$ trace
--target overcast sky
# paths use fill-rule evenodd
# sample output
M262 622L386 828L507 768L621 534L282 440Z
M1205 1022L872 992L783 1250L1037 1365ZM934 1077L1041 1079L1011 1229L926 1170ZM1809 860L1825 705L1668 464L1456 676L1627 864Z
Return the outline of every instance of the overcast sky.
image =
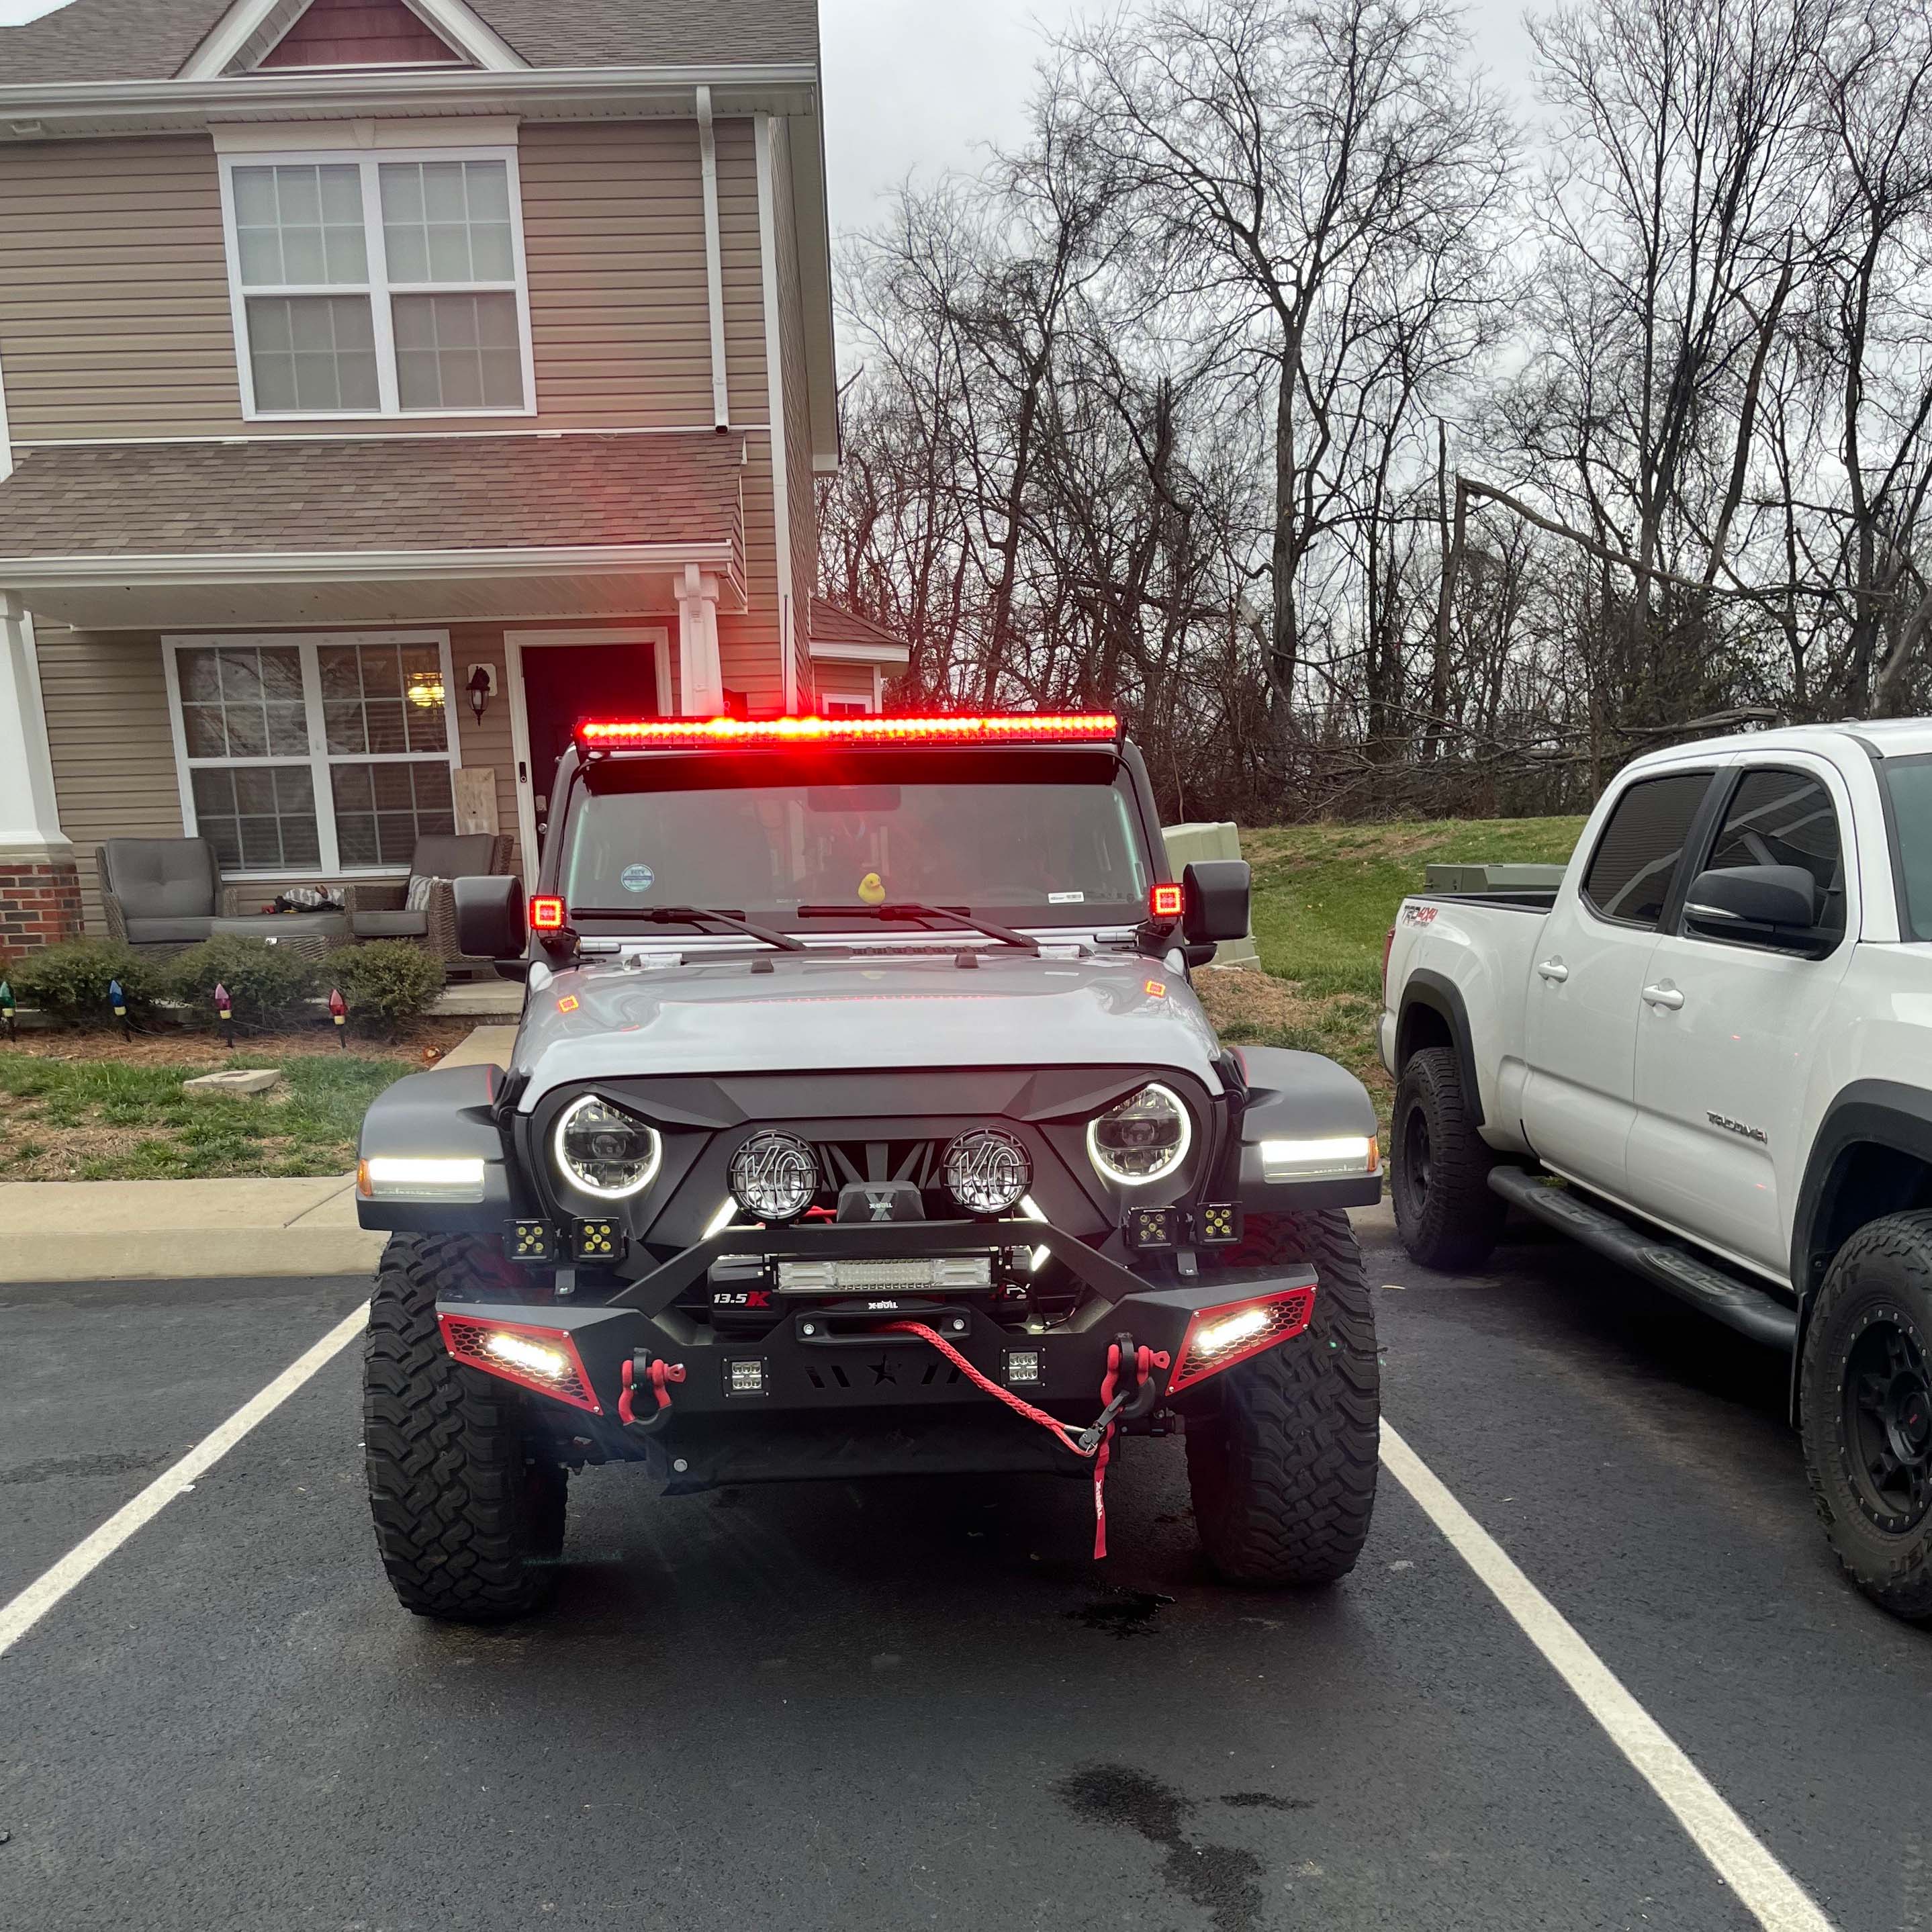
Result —
M988 142L1013 140L1020 128L1043 27L1050 29L1096 10L1100 0L820 0L831 214L835 228L862 226L872 217L878 197L913 170L928 179L947 166L976 167ZM1520 89L1526 67L1521 0L1469 0L1478 60L1502 82ZM53 0L0 0L0 23L18 22L52 10Z

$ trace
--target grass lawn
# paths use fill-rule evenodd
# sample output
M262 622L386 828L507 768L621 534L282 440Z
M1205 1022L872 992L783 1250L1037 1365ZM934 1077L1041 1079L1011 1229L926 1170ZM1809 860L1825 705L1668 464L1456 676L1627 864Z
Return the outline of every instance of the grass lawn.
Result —
M1317 1051L1341 1061L1367 1083L1386 1123L1390 1088L1376 1060L1373 1027L1380 1008L1380 969L1384 938L1401 898L1422 889L1427 862L1559 862L1568 860L1584 822L1580 817L1517 820L1429 821L1244 829L1240 845L1254 872L1253 928L1267 977L1235 972L1202 974L1203 996L1226 1039Z
M226 1055L211 1037L186 1034L122 1041L108 1034L25 1034L16 1045L0 1044L0 1181L340 1174L352 1168L362 1118L370 1100L390 1084L446 1052L467 1032L469 1022L422 1022L394 1045L359 1043L346 1054L331 1047L314 1031L256 1040ZM184 1079L224 1066L278 1067L284 1083L267 1095L191 1098L182 1089Z

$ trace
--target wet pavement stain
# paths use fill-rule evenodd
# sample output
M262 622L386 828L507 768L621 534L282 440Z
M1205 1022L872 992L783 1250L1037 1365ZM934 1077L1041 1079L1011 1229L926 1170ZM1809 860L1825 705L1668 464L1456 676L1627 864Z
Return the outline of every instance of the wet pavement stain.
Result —
M1156 1634L1155 1622L1161 1609L1176 1601L1173 1597L1152 1592L1121 1589L1115 1589L1108 1596L1063 1613L1070 1619L1080 1622L1090 1629L1111 1633L1120 1639Z
M1054 1794L1075 1815L1087 1822L1132 1830L1164 1850L1162 1880L1171 1891L1207 1913L1219 1932L1252 1932L1264 1901L1259 1880L1264 1867L1258 1856L1241 1848L1194 1843L1181 1828L1192 1803L1137 1768L1095 1763L1071 1772L1053 1787Z
M1265 1809L1286 1812L1313 1809L1315 1801L1303 1798L1286 1798L1267 1792L1249 1791L1222 1794L1219 1802L1229 1807L1242 1809Z

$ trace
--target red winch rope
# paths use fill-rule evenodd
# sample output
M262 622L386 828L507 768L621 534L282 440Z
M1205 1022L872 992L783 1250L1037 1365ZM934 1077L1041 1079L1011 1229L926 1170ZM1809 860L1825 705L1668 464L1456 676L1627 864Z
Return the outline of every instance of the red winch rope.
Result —
M933 1346L980 1390L992 1396L1022 1416L1049 1431L1072 1454L1094 1460L1096 1522L1094 1558L1102 1559L1106 1555L1104 1484L1115 1426L1110 1421L1099 1444L1091 1450L1082 1447L1075 1434L1060 1420L991 1380L936 1331L924 1324L902 1321L885 1324L885 1331L910 1334ZM1109 1344L1107 1372L1100 1388L1102 1408L1113 1400L1118 1388L1121 1354L1118 1344ZM1169 1356L1143 1346L1137 1348L1137 1372L1144 1380L1154 1366L1168 1366Z

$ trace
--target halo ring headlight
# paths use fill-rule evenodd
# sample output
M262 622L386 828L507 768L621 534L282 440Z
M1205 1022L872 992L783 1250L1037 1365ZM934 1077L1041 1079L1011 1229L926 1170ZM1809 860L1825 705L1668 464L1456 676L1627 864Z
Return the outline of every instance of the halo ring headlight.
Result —
M731 1161L729 1178L732 1195L740 1206L758 1220L769 1222L793 1220L811 1204L820 1185L818 1162L809 1146L792 1135L768 1130L754 1134L740 1147Z
M574 1101L559 1117L552 1135L552 1150L559 1172L572 1186L584 1193L601 1199L622 1199L637 1195L656 1178L662 1162L662 1140L655 1128L602 1096L591 1094Z
M1180 1166L1192 1144L1192 1122L1188 1108L1171 1089L1159 1082L1147 1084L1088 1122L1086 1138L1090 1160L1101 1176L1120 1187L1138 1186L1168 1178Z

